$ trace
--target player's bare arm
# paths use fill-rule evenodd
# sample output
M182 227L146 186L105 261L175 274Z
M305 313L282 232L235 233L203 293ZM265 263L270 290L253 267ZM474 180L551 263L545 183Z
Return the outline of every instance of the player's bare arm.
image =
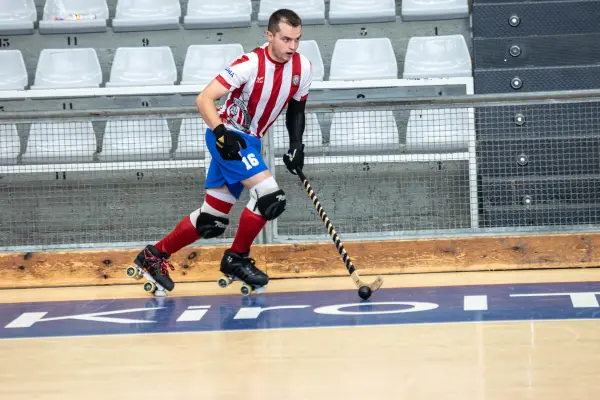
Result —
M203 119L210 129L214 130L217 126L221 124L221 120L218 114L215 106L215 102L228 94L229 90L221 84L218 80L213 79L198 96L196 100L196 104Z
M220 119L215 106L215 101L226 95L230 91L215 79L203 90L197 98L196 104L204 120L217 138L217 147L224 160L241 160L240 150L245 149L247 145L243 138L235 132L227 129Z

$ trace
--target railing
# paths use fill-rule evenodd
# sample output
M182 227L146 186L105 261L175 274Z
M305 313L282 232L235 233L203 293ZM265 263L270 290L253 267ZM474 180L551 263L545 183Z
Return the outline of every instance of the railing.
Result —
M506 95L476 95L396 99L309 101L305 137L307 155L304 170L326 211L343 240L366 240L486 235L490 234L597 231L600 214L600 124L599 115L600 91ZM0 113L2 144L0 178L0 251L114 247L135 247L161 239L182 218L202 205L206 170L211 160L203 141L205 127L195 107L163 107L142 109ZM288 198L288 209L280 218L268 224L258 243L330 240L298 178L286 171L280 157L287 148L287 133L282 115L263 141L263 156ZM197 244L229 243L235 232L239 212L249 199L245 192L230 214L231 223L223 237ZM18 138L18 147L9 147L7 138Z

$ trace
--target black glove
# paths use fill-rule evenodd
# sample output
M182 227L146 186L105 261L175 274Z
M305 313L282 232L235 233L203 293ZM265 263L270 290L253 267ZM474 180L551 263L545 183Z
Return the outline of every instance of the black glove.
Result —
M284 163L289 171L296 176L295 168L302 170L304 165L304 144L300 143L291 143L287 154L284 154L283 159Z
M220 123L213 131L213 132L217 139L216 144L217 149L224 160L236 160L241 161L241 156L239 153L241 149L246 149L247 145L242 136L233 131L226 129L224 125Z

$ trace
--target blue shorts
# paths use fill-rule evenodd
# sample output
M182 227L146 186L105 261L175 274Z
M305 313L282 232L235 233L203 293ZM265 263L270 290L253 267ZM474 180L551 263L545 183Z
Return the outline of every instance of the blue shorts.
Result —
M223 160L216 147L216 138L209 127L205 132L206 144L208 149L212 157L207 174L205 187L206 189L222 187L225 184L233 196L238 200L244 189L242 181L268 169L261 155L261 139L244 133L238 132L244 139L248 147L241 150L242 160Z

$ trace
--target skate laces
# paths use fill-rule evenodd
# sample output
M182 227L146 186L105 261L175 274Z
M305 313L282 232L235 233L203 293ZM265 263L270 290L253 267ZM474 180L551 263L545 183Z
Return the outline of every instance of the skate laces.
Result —
M256 263L254 259L249 257L244 257L245 261L246 260L250 262L247 264L245 264L245 267L254 274L259 272L259 271L256 267Z
M161 275L168 275L168 271L169 267L173 272L175 270L174 266L167 260L157 257L146 249L144 251L145 261L147 261L151 264L145 268L147 269L156 267L158 263L160 267L160 271ZM143 263L146 265L146 262Z

